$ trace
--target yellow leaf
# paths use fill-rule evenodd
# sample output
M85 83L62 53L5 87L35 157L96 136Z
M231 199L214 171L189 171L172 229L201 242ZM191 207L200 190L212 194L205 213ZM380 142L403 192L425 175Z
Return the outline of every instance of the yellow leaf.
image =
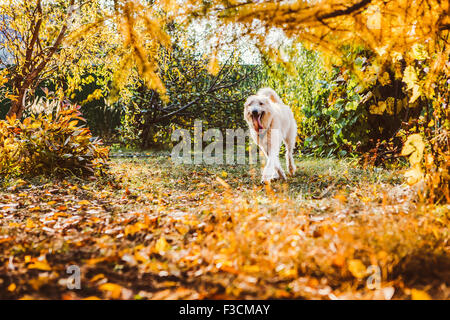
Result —
M101 279L105 278L105 275L101 273L99 274L98 274L94 276L90 279L90 282L95 282Z
M384 86L390 84L391 80L390 82L390 77L388 72L384 72L380 78L378 79L381 84L382 85Z
M68 125L69 128L73 128L76 127L77 123L78 125L78 120L72 120L74 121L70 121Z
M165 238L161 236L156 243L155 248L154 246L154 251L160 254L163 254L170 249L170 245L167 242Z
M404 81L407 85L407 89L409 90L413 89L413 88L417 81L418 81L416 72L414 67L412 66L407 66L405 69L403 77L403 83Z
M412 300L432 300L428 293L425 292L425 291L414 289L412 289L411 292L411 296Z
M35 225L31 219L27 219L26 226L27 229L30 229L34 227Z
M386 109L386 102L384 101L379 101L377 105L371 105L369 108L369 112L372 114L382 115Z
M30 126L31 129L35 129L40 128L42 123L39 121L34 121Z
M414 84L412 90L413 88L413 93L409 101L409 103L414 103L420 96L422 92L420 89L420 86L418 84Z
M224 180L219 177L216 177L216 180L223 186L228 189L230 188L229 184L224 181Z
M409 161L412 166L419 163L422 160L424 148L425 148L425 144L420 134L413 134L409 136L402 149L401 155L404 156L410 156Z
M91 203L87 200L82 200L77 203L80 205L88 205Z
M353 259L348 261L348 268L350 272L351 272L353 276L359 279L364 278L366 274L366 266L358 259Z
M226 171L222 171L222 173L221 174L223 178L227 178L228 174Z
M420 60L424 60L428 58L428 54L426 50L425 49L424 45L417 43L415 43L412 47L410 52L413 59Z
M28 265L28 269L35 269L45 271L51 271L51 268L47 261L37 261Z
M110 292L111 296L111 298L115 299L119 299L121 294L122 288L120 285L112 283L106 283L99 286L99 290L103 291Z
M82 299L83 300L101 300L101 299L95 296L91 296L87 297Z
M8 287L8 291L12 292L15 291L16 287L16 284L15 283L11 283Z
M245 272L252 273L256 273L260 271L260 269L258 265L247 265L243 266L243 268L244 273Z
M340 193L336 195L335 195L334 199L335 197L335 199L341 201L339 202L343 203L347 202L347 198L344 194Z
M148 226L143 223L139 222L137 222L137 223L133 225L129 225L125 227L125 232L124 230L125 236L130 234L131 235L136 234L134 233L140 232L140 231L148 228Z
M105 261L108 258L106 257L102 257L98 258L93 258L86 260L86 264L90 265L94 265L101 262Z
M283 269L279 272L280 276L281 276L285 278L293 278L297 276L298 276L298 271L295 269Z
M413 185L417 183L422 180L424 175L423 174L422 169L421 169L419 164L415 164L413 167L406 171L404 175L407 180L407 182L409 185Z
M8 121L10 125L14 125L14 124L16 120L16 114L14 113L9 117L10 116L6 116L6 120Z

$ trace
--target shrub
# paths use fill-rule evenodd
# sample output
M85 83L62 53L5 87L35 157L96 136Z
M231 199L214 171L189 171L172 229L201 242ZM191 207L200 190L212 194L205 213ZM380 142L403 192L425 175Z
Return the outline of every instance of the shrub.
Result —
M220 128L224 133L226 129L247 128L242 115L243 105L248 96L255 93L260 88L261 68L256 65L245 65L237 53L232 53L223 61L211 64L209 59L200 52L195 44L195 40L173 29L173 38L178 40L169 48L161 48L157 53L158 66L158 75L166 89L164 95L155 90L148 88L142 80L128 88L129 96L119 100L115 109L123 109L120 136L121 142L128 146L145 149L150 148L167 147L171 145L171 134L176 128L192 129L196 119L201 119L205 130L209 128ZM213 72L214 67L218 68Z
M28 117L22 122L13 117L0 121L0 175L4 177L13 176L29 177L44 174L54 174L62 176L70 175L83 176L100 175L106 167L109 152L108 147L104 147L99 139L92 137L89 129L79 123L85 120L80 117L79 107L65 104L54 114L48 114L42 113Z

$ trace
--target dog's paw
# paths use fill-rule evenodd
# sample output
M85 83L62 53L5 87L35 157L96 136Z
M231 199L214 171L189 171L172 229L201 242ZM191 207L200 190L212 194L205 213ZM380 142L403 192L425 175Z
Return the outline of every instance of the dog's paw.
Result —
M279 174L276 172L271 172L269 173L264 173L262 176L261 181L263 184L268 183L273 180L275 180L279 178Z
M278 173L280 178L284 180L287 180L286 174L284 172L281 168L282 167L279 167L276 169Z
M297 169L295 165L293 164L289 166L289 173L292 177L294 175Z

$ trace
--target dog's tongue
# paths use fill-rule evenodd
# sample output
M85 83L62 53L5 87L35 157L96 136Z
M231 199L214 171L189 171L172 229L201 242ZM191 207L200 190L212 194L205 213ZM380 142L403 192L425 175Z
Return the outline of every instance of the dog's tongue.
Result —
M257 117L257 121L259 128L257 129L263 129L263 127L261 123L261 119L262 115L263 114L259 115L258 119Z
M263 127L261 123L261 115L257 116L259 117L253 117L253 122L255 129L257 132L261 129L263 129Z

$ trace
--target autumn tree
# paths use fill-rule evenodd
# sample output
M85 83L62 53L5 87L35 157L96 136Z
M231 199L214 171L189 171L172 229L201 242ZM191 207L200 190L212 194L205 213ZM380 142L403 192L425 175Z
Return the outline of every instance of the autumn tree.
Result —
M98 2L81 2L73 0L52 2L48 1L25 1L9 0L1 2L0 9L1 14L0 27L3 76L7 78L10 83L11 90L8 96L12 101L8 116L16 115L20 119L24 110L27 97L44 81L48 79L55 81L61 73L67 74L68 85L73 87L78 80L80 71L96 58L92 47L101 46L100 37L94 35L83 39L69 39L72 34L96 20L96 11L99 7ZM89 27L100 30L101 26L97 24Z
M245 99L256 91L261 84L261 67L254 65L244 65L236 51L230 52L217 66L217 72L211 73L210 59L203 53L199 51L182 35L178 35L171 48L161 48L158 54L158 63L159 67L158 76L163 83L168 100L163 99L161 93L154 89L150 89L142 83L131 89L132 94L131 98L125 101L119 100L117 104L126 106L122 123L121 138L129 144L136 144L143 149L156 145L166 144L170 142L170 134L174 128L193 128L195 119L202 119L205 127L225 129L245 126L242 117L242 105Z
M53 1L39 0L30 1L18 0L7 0L0 3L0 46L2 71L1 76L5 96L13 101L7 115L21 117L27 104L27 98L32 97L35 90L46 81L54 82L58 98L68 97L83 85L84 74L101 73L103 78L113 80L113 87L105 86L94 94L98 96L108 96L111 92L116 96L126 84L142 78L147 85L162 92L164 89L156 73L157 66L154 54L160 44L170 42L163 29L165 24L160 11L163 6L157 2L148 3L144 1L98 1L64 0Z
M415 119L422 122L420 127L408 125L406 129L421 130L423 137L427 139L428 160L419 166L415 162L413 175L419 178L422 174L421 170L425 169L429 190L438 190L439 195L435 197L431 195L430 199L450 199L448 184L450 175L449 156L449 141L450 121L448 80L450 76L450 47L448 42L450 27L449 2L436 0L415 1L411 0L380 1L376 0L359 0L345 1L341 0L303 1L226 1L216 0L206 4L191 0L192 6L196 7L196 15L203 17L215 16L220 23L239 25L242 29L243 34L251 36L257 43L262 51L275 58L280 57L277 48L266 44L272 30L282 30L287 37L303 43L309 48L322 52L326 65L346 68L359 83L361 92L382 85L392 83L394 89L403 91L399 100L392 94L382 94L374 99L377 103L369 106L369 111L378 114L385 113L388 108L395 114L400 108L399 102L404 105L414 104L420 99L425 101L425 120ZM368 52L365 63L357 63L357 56L350 54L355 51ZM393 104L385 102L392 97ZM422 145L418 142L417 149L421 149Z

